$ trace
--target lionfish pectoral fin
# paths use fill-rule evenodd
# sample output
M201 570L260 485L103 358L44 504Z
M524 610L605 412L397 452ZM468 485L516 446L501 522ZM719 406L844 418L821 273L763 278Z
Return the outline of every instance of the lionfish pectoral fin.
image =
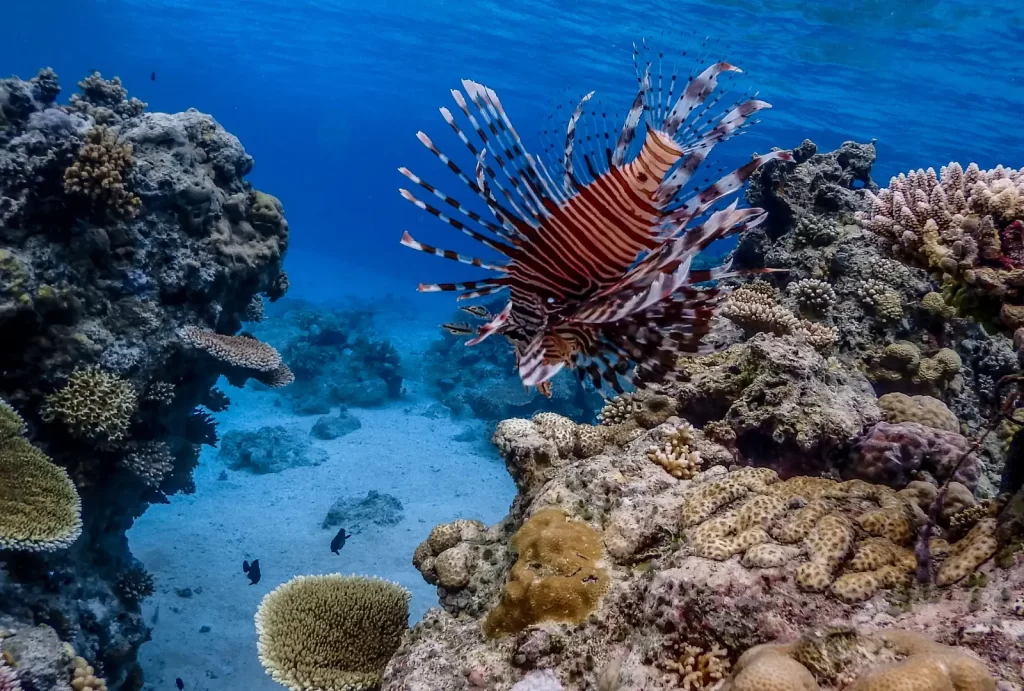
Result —
M520 356L518 366L520 377L524 385L528 387L538 387L548 381L564 368L567 363L562 357L551 358L549 351L549 338L554 335L542 331L527 346Z
M507 321L511 312L513 302L509 301L501 312L488 322L480 327L477 332L478 335L466 342L466 346L472 346L481 342L499 330Z

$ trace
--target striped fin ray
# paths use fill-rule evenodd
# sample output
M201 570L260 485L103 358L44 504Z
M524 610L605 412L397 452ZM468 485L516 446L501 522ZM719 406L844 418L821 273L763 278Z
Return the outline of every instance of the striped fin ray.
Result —
M702 214L721 198L740 188L754 171L769 160L777 160L792 161L792 153L788 151L775 151L755 158L731 172L686 201L668 216L666 223L681 223L685 225L689 220Z
M723 117L710 132L706 133L693 147L680 164L659 186L657 196L658 201L666 202L674 197L685 185L716 144L721 143L746 123L753 114L764 109L771 108L770 104L763 101L749 100L738 105Z
M485 164L486 150L481 150L478 156L475 171L476 183L486 204L493 215L500 220L507 234L518 246L527 237L516 226L506 211L502 209L491 193L486 177Z
M536 172L516 162L521 159L511 147L505 134L507 128L489 98L491 90L481 84L468 80L461 80L468 97L476 107L480 116L490 132L490 138L481 129L477 133L485 137L485 142L508 177L513 187L519 194L525 205L539 221L550 214L543 201L547 196L542 186L538 186L531 175L536 176ZM502 151L494 151L498 147L503 147Z
M477 118L469 108L466 98L460 91L453 89L451 93L458 106L470 123L486 149L494 156L499 168L511 185L515 193L506 189L499 181L494 171L488 168L488 175L497 189L522 219L529 219L529 224L536 228L541 221L542 215L535 207L529 195L524 194L524 184L518 179L518 174L514 169L510 170L503 157L502 153L490 139ZM475 100L474 103L482 119L486 117L485 112ZM471 146L470 150L476 155L477 149ZM452 116L449 111L446 121ZM453 117L449 124L454 122Z
M475 281L448 283L420 283L417 288L419 292L442 292L471 291L493 286L503 286L504 284L498 282L502 279L486 279L479 281Z
M511 313L513 305L511 299L501 311L485 324L479 327L476 337L466 342L467 346L476 345L500 330L507 322Z
M487 190L472 181L453 160L444 155L425 132L417 132L416 137L434 156L450 170L485 203L492 214L501 222L503 230L498 230L485 226L494 232L515 238L520 234L512 220L513 216L512 212L502 208L489 194ZM454 121L450 123L464 143L473 151L473 146L459 127ZM401 174L413 180L412 172L403 167L398 169ZM414 181L418 184L426 186L420 178L416 177ZM447 109L441 109L441 115L447 114ZM451 118L450 112L445 119ZM428 189L435 191L431 185Z
M518 253L516 248L491 239L472 229L460 221L452 218L443 213L438 209L418 199L407 190L400 188L401 196L419 208L426 211L444 222L477 241L507 257L515 257Z
M649 65L641 80L639 91L627 115L625 122L611 158L611 166L620 168L624 163L629 147L635 139L637 129L646 106L646 98L650 88Z
M723 61L708 67L689 83L669 112L662 125L662 129L667 133L674 136L679 130L681 126L693 110L704 102L717 86L717 79L723 72L742 72L739 68Z
M556 204L563 204L566 200L559 188L545 168L543 162L537 161L531 153L527 150L502 105L500 99L495 91L483 85L477 85L481 90L481 96L488 106L492 116L499 127L499 132L510 156L521 157L525 161L524 171L532 184L543 192L543 196L538 195L541 200Z
M399 172L415 184L427 190L472 221L477 223L482 227L500 237L507 236L507 230L500 226L494 224L470 209L463 206L460 202L431 185L417 176L405 167L399 167Z
M509 287L503 283L500 285L495 285L476 290L459 295L456 299L458 301L473 299L490 295L504 289Z
M402 245L419 251L465 264L491 270L502 273L507 271L506 266L491 264L487 263L480 259L463 255L453 251L434 247L414 240L408 231L404 231L403 236L400 242Z
M579 185L574 174L573 154L577 124L582 116L585 103L591 99L595 92L591 91L580 99L567 124L565 145L563 161L564 171L564 187L566 194L572 194Z

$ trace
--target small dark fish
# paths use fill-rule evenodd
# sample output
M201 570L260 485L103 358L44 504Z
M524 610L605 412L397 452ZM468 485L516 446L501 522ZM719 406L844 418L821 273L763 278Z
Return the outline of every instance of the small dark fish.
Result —
M250 565L248 561L247 560L243 560L243 564L242 569L243 569L243 573L248 573L250 569Z
M458 322L456 323L448 323L442 324L442 328L455 335L469 335L475 332L468 324L462 322Z
M151 72L151 81L156 81L156 75L155 71L153 72Z
M250 585L256 584L260 581L261 573L258 559L250 563L247 573L250 580Z
M330 547L332 553L339 554L339 552L344 546L348 538L353 536L353 534L346 534L346 529L341 528L331 542Z
M494 317L487 309L482 306L476 305L464 306L460 307L461 310L477 318L490 321Z
M184 685L183 681L179 676L175 681L176 685L179 690L179 691L183 691L184 687Z

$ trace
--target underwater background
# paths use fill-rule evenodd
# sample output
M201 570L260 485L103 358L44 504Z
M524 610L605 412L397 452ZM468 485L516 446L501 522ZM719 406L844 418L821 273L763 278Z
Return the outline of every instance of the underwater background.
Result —
M3 6L0 75L27 79L48 65L63 79L62 104L78 80L95 71L121 78L129 94L148 103L148 111L174 113L192 108L213 116L256 161L247 181L280 199L290 230L284 266L291 284L287 298L266 308L266 320L245 327L281 351L299 381L284 395L262 387L228 388L231 407L214 412L220 443L203 447L193 491L149 507L128 531L128 546L156 585L141 607L152 632L138 654L148 689L171 689L179 677L187 690L267 690L281 688L265 674L256 656L252 614L267 591L299 573L356 572L393 579L412 591L412 622L437 603L437 593L412 566L409 556L435 525L464 517L491 525L506 515L517 489L487 438L502 413L543 410L544 400L494 399L508 381L456 351L437 325L451 319L456 306L449 297L416 294L416 283L475 275L399 247L404 229L422 241L462 250L470 245L397 195L405 165L456 196L463 190L413 136L422 129L453 152L458 144L436 111L465 77L495 89L529 148L547 127L563 128L568 104L590 89L622 115L636 93L632 44L642 39L670 54L709 42L705 54L743 67L742 85L773 105L755 128L722 146L723 160L742 162L753 152L793 148L809 138L825 153L848 141L875 142L878 157L871 174L880 187L900 171L952 162L1020 165L1024 100L1024 8L1017 1L837 0L824 2L716 0L660 3L412 0L385 3L161 0L12 1ZM561 412L593 421L602 401L591 392L555 396ZM335 337L370 354L327 383L322 372L338 368ZM360 366L381 368L372 393L354 391L362 380L349 375ZM353 525L358 529L338 555L327 549L336 529ZM249 586L242 560L260 559L263 580ZM485 381L448 381L475 366L492 378ZM508 365L489 345L480 357Z

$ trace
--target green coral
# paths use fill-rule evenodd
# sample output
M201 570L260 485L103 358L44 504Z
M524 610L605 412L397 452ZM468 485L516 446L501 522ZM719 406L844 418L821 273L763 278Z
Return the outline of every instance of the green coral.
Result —
M119 441L127 435L130 419L137 407L137 395L131 384L122 378L95 368L74 371L63 387L47 397L42 412L43 419L48 422L60 422L75 436L100 443Z
M255 617L258 639L257 646L260 660L269 676L292 691L332 690L337 691L363 691L380 686L387 663L395 652L407 627L409 592L397 584L374 578L329 574L297 577L279 586L263 598Z
M600 534L582 521L571 521L559 509L542 509L528 519L512 538L511 547L519 556L511 570L500 602L488 615L484 623L484 632L492 637L518 632L534 624L545 621L581 622L596 608L609 583L607 571L598 564L603 556Z

